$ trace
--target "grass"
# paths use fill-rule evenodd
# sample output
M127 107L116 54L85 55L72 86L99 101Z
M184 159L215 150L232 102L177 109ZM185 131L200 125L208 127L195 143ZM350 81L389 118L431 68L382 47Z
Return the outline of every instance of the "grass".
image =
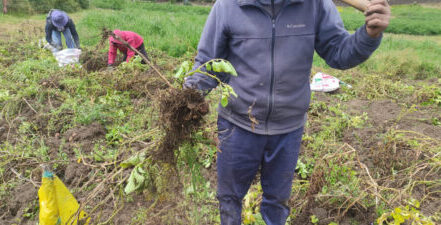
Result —
M146 40L146 47L159 49L174 57L179 57L185 55L191 55L195 52L205 20L210 10L209 6L185 6L167 3L134 2L136 3L126 3L121 10L99 9L92 9L70 14L76 22L82 44L88 46L93 46L101 40L100 33L102 28L129 30L139 33ZM441 10L418 5L407 5L405 6L392 6L392 20L386 32L400 34L427 35L441 34L441 26L438 26L438 20L441 16ZM437 59L433 57L440 52L439 48L431 48L434 42L425 40L421 43L409 42L406 37L400 41L388 42L386 37L379 51L389 44L386 50L410 48L416 49L416 54L424 54L424 58L430 60ZM350 30L355 30L365 22L363 14L350 7L338 7L346 28ZM22 21L22 17L0 15L1 20L10 23L15 23ZM39 19L44 19L46 15L35 15L27 18L34 20ZM440 65L438 58L434 63ZM432 55L433 51L439 51ZM438 38L437 44L441 43Z
M432 35L441 34L441 27L438 23L438 20L441 16L441 10L434 8L429 8L416 4L414 5L396 5L392 6L392 18L389 26L385 31L389 33L423 35ZM341 15L347 30L354 30L364 23L364 17L362 13L350 7L341 7L340 10Z
M159 49L175 57L193 53L197 46L205 20L211 8L203 6L183 6L167 3L159 4L143 2L133 4L128 4L121 10L117 11L100 9L97 14L95 10L84 11L79 26L80 34L85 35L80 38L87 45L94 45L100 40L99 32L102 27L107 27L111 29L132 30L142 35L145 39L148 46ZM441 28L437 23L437 18L441 17L441 10L431 8L427 8L417 5L412 5L408 6L393 6L392 11L394 17L386 32L395 33L420 35L431 34L441 34ZM355 30L364 23L364 19L363 15L354 9L345 7L340 10L346 28L350 30ZM403 48L403 46L392 46L395 48Z
M209 11L208 7L197 6L191 7L179 6L166 3L162 4L146 3L138 3L130 5L116 13L116 11L99 9L97 14L95 10L85 15L78 24L80 34L87 34L87 36L82 36L81 39L85 45L95 45L100 39L100 35L101 28L106 27L110 29L130 30L138 33L145 39L145 46L159 49L174 57L178 57L195 52L202 30L202 28Z
M411 79L415 80L429 78L437 78L441 73L441 58L439 57L441 54L441 44L439 41L439 36L435 36L430 38L423 38L415 36L391 34L385 33L381 44L379 47L367 61L356 68L364 73L379 73L383 76L387 76L393 80L402 79ZM322 68L330 68L317 54L314 57L313 65ZM339 71L331 70L334 73L340 73Z

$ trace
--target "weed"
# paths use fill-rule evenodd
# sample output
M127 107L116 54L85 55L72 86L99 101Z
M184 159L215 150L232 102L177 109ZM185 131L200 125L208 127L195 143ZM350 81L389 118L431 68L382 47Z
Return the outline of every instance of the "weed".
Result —
M318 224L319 220L315 215L311 215L310 217L311 223L315 225Z
M307 146L317 151L322 149L326 149L325 145L326 146L337 142L342 136L344 131L349 128L352 127L358 128L364 125L368 119L367 114L363 114L358 116L352 116L344 112L341 105L339 104L331 106L326 105L323 101L319 103L312 103L311 108L310 115L314 115L319 113L322 115L321 118L314 119L313 122L318 122L319 129L315 128L316 132L310 135L305 135L304 139L307 143ZM310 141L307 140L314 140Z
M407 221L411 222L416 225L435 225L431 218L426 216L421 213L419 209L421 204L416 200L412 199L414 200L410 200L406 206L402 206L395 208L392 212L384 213L381 217L377 219L377 224L394 224L399 225L404 223Z
M130 131L124 126L119 126L108 129L108 131L105 136L108 145L113 146L121 144L123 140L123 135L129 133Z
M348 198L350 199L354 199L361 194L360 189L360 181L358 178L357 173L354 169L352 165L346 165L334 160L329 160L327 164L324 169L325 173L324 177L325 183L320 193L321 194L316 197L320 198L321 195L325 196L329 196L327 201L331 204L344 205ZM353 155L343 155L343 160L351 162Z
M431 123L435 126L441 126L441 120L438 118L434 117L432 118L431 119Z
M383 140L377 147L372 149L371 152L374 164L375 164L379 174L392 174L394 170L398 170L406 168L415 163L415 162L419 157L422 151L413 148L409 142L411 140L406 139L403 133L399 133L392 129L384 135Z
M433 104L439 106L441 106L441 89L439 86L435 85L424 85L421 89L417 90L414 94L414 98L417 102L422 104L423 105L428 105Z
M253 185L248 191L248 192L244 198L243 203L243 208L242 212L243 222L244 225L264 225L265 223L262 218L260 213L259 213L262 195L262 190L260 185Z
M389 97L387 98L398 99L401 97L410 95L414 91L414 87L402 83L398 81L394 82L390 80L383 79L380 75L370 75L365 76L356 88L357 96L364 98L371 99L379 99Z
M309 178L312 173L312 169L313 171L314 166L313 162L307 163L303 163L300 159L297 161L296 170L297 174L299 174L302 179L304 179ZM307 159L308 161L308 158Z

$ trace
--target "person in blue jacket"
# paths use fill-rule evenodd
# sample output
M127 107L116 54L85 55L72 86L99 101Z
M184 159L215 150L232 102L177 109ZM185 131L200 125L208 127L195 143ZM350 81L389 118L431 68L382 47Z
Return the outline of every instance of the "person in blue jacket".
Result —
M45 28L46 38L47 42L57 49L57 50L61 50L63 48L62 46L61 33L63 33L65 40L67 48L80 48L79 37L74 23L70 17L63 11L56 9L51 9L46 19L46 24Z
M310 86L309 81L314 50L333 68L346 69L353 67L365 61L378 47L382 38L382 33L389 24L390 8L386 0L371 0L365 15L365 24L350 35L345 29L339 14L332 0L218 0L212 8L202 33L195 62L195 68L212 59L221 58L230 61L237 71L238 76L231 76L227 74L215 74L220 79L233 87L238 97L231 97L226 107L218 106L218 134L220 150L217 154L217 167L218 179L217 196L220 206L221 225L241 225L242 201L259 169L263 195L260 210L264 221L269 225L284 225L289 214L288 202L300 147L303 130L310 101ZM217 80L201 74L195 74L185 79L184 88L194 88L206 93L217 86Z

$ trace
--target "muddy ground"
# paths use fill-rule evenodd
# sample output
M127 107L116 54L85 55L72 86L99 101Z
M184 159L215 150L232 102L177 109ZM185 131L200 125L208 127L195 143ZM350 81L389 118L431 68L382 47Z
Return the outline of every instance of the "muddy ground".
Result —
M387 134L391 129L410 133L409 138L425 138L441 144L441 126L434 126L430 118L441 118L439 108L435 106L423 107L417 107L413 110L409 110L408 102L388 99L380 100L371 100L355 99L343 102L332 96L343 92L339 90L333 93L316 93L313 102L321 102L331 105L341 104L343 108L346 108L345 112L351 115L358 115L367 114L368 118L367 124L362 128L351 128L344 131L343 141L354 150L361 161L372 174L376 174L383 178L376 180L377 184L399 189L405 188L407 177L400 181L389 182L395 179L392 170L405 170L411 167L415 162L426 159L425 156L406 143L395 140L388 143L382 135ZM309 199L305 208L291 224L307 224L312 225L310 216L315 215L319 220L319 224L325 225L336 220L336 209L317 200L312 197L320 191L324 184L324 173L319 170L318 174L313 174L309 181L313 184L308 190ZM378 217L373 207L364 208L356 204L347 210L343 217L338 217L339 225L345 225L358 224L371 225ZM439 199L426 202L420 211L428 216L441 212L441 196L439 187L435 187L435 191L428 189L422 185L416 187L411 194L412 198L421 199L425 196L431 199ZM437 180L441 179L441 174L424 170L417 175L424 179ZM314 122L306 128L305 133L311 135L318 131ZM303 145L301 154L308 154L308 150ZM296 175L297 179L302 179Z
M106 122L92 122L88 124L69 126L73 121L73 112L70 108L60 109L64 98L62 93L75 93L76 89L60 82L67 77L86 77L95 71L94 78L104 87L127 93L133 105L142 107L155 101L162 107L162 121L158 122L167 134L155 156L159 160L168 163L177 163L172 150L184 141L188 141L191 134L203 124L202 118L209 110L200 94L192 90L165 91L168 87L155 73L151 68L142 71L132 69L107 71L106 56L99 48L86 50L81 60L85 65L82 69L70 71L59 71L37 82L44 90L55 94L46 96L42 99L37 99L33 96L21 99L13 104L14 118L0 118L0 143L14 146L17 142L23 144L23 135L38 135L45 148L45 162L35 157L18 157L12 153L0 151L0 157L6 161L2 163L2 180L6 182L14 180L14 186L8 189L10 198L2 198L6 204L0 204L0 224L35 224L38 220L38 198L37 191L41 183L42 165L49 166L71 191L79 203L88 207L86 211L92 215L91 225L106 221L115 224L128 224L140 217L138 224L159 224L164 213L168 214L171 210L175 210L177 200L175 196L180 196L182 185L175 172L160 174L171 183L162 197L157 194L147 194L150 190L122 196L122 190L131 171L131 167L124 170L119 166L120 162L130 157L132 152L139 152L149 146L156 145L148 138L132 141L126 139L124 144L109 144L120 148L116 158L110 158L101 149L110 149L107 136ZM13 40L14 34L4 35L0 42L0 47L7 46L7 52L15 52L30 44L32 37L42 35L42 29L31 29L30 34L25 31L34 26L30 23L22 25L24 35L23 39ZM7 68L17 62L36 57L31 51L38 51L37 45L28 46L28 51L18 55L10 54L7 59L0 60L1 65ZM165 62L158 66L159 70L170 71L174 69L176 59L169 58L162 53L154 51L148 54ZM139 209L147 209L157 217L142 219L143 215L137 215ZM31 124L28 131L18 131L24 122ZM163 90L163 98L155 99L159 90ZM188 96L187 101L181 104L182 94ZM144 128L159 125L145 123ZM105 92L96 92L97 96L105 94ZM36 149L41 143L34 143ZM61 112L54 114L59 108ZM170 124L169 119L176 122ZM175 139L179 136L180 140Z

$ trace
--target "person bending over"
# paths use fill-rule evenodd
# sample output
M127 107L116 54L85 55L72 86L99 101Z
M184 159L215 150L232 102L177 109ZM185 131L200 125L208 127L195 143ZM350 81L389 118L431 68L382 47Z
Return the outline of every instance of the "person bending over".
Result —
M123 61L129 62L132 57L137 54L120 41L111 36L109 38L108 67L113 67L117 54L118 49L124 56ZM136 49L148 59L147 55L143 41L143 38L135 32L129 31L114 30L113 32L116 36L120 38L126 42L132 47ZM145 65L144 59L140 62Z
M58 50L62 50L61 32L63 33L65 40L67 48L80 48L79 36L76 30L75 25L72 19L63 11L57 9L53 9L47 14L45 30L46 34L46 39L48 43Z

